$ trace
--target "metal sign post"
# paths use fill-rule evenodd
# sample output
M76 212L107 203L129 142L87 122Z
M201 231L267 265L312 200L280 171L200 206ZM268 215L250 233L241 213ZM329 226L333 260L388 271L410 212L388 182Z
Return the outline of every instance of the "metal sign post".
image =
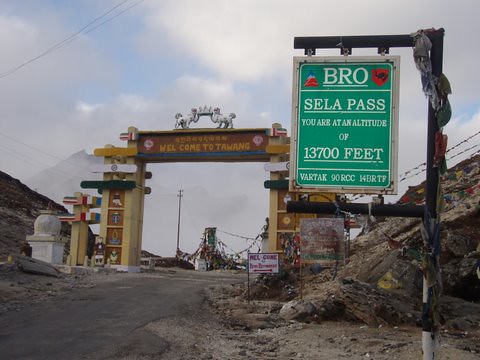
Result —
M428 117L426 173L426 200L423 217L425 231L427 259L432 264L435 271L439 271L439 254L431 250L440 248L440 227L437 209L437 200L439 179L438 170L434 165L435 143L435 134L439 128L437 122L435 111L429 101L428 110ZM306 54L314 56L316 49L328 49L339 48L342 54L351 54L353 48L377 48L379 54L388 54L391 47L414 47L414 39L412 35L384 35L350 36L310 37L295 37L294 49L304 49ZM437 311L435 305L438 299L434 300L433 294L437 294L438 284L428 285L428 279L424 278L422 329L422 351L424 360L435 360L438 347L438 328L439 324L435 324L431 313ZM438 78L442 73L444 29L432 30L425 32L431 42L430 55L432 75ZM378 215L388 215L383 212L388 212L395 216L407 216L408 212L415 216L419 216L417 207L409 209L397 205L376 206ZM298 203L296 204L288 203L287 212L294 212L294 207L300 212L309 212L318 213L312 208L317 207L317 211L328 210L324 208L320 209L318 204L307 205ZM291 186L295 184L292 180L297 181L295 171L291 175ZM344 76L353 75L353 68L351 74L346 72ZM323 178L322 172L316 177ZM367 154L364 149L360 154ZM314 80L307 80L314 84ZM291 135L295 134L295 127ZM295 140L292 136L292 140L295 145ZM341 154L339 148L339 159ZM302 147L297 146L301 151ZM333 151L329 151L332 156ZM350 206L354 204L345 204Z
M279 272L279 253L248 253L247 271L248 293L248 303L250 303L250 273L263 274L273 274Z

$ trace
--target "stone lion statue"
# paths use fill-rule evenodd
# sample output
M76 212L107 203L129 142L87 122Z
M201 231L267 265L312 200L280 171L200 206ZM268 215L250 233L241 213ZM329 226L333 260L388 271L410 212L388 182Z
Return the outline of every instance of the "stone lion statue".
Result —
M175 129L179 129L180 128L185 129L189 129L192 122L196 123L197 122L198 122L199 117L196 108L192 108L191 113L187 114L184 118L181 113L177 113L175 116L176 121L175 124Z
M215 107L211 116L211 118L212 122L218 124L217 128L233 128L233 119L237 117L235 113L231 113L227 116L225 116L220 113L220 109L217 107Z

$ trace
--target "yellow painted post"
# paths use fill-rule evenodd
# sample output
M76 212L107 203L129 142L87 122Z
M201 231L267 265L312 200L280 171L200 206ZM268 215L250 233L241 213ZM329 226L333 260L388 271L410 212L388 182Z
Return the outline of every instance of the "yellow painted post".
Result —
M136 181L137 185L137 188L125 192L125 211L123 233L124 240L122 248L123 253L121 264L128 267L140 267L140 257L142 238L143 216L145 173L145 163L138 161L136 163L138 171L135 173L127 175L127 179ZM135 159L130 160L135 161Z
M144 205L145 197L145 180L146 166L145 162L136 162L139 169L138 174L139 177L138 182L140 188L138 192L138 198L136 202L136 210L134 209L137 215L136 223L135 238L135 245L132 249L132 260L134 260L132 263L133 266L140 266L141 258L142 243L143 227Z
M277 246L278 230L278 211L279 203L278 194L279 190L275 189L270 189L269 213L268 250L270 252L277 252L282 250ZM289 138L287 137L275 137L269 136L269 142L268 144L271 149L277 149L282 148L286 150ZM288 161L289 157L287 153L272 153L270 156L270 163ZM285 175L280 172L270 172L270 180L281 180L285 178ZM271 128L281 128L281 124L275 123Z
M125 241L122 249L124 252L125 256L122 256L122 265L128 268L140 268L140 263L142 240L143 220L145 188L145 181L146 163L133 157L127 157L127 164L133 164L137 165L137 171L126 175L127 180L134 180L138 186L134 189L125 192L125 211L123 235ZM128 149L137 149L137 140L128 140ZM138 131L135 127L129 127L128 132L134 133Z
M83 221L78 222L74 223L79 225L78 226L79 230L78 235L78 249L77 264L80 265L84 263L84 260L87 253L88 235L88 223Z
M81 221L73 221L71 228L70 253L70 266L83 265L85 256L87 252L88 234L88 223ZM73 213L76 217L80 217L81 213L88 211L88 206L80 204L76 205L73 205ZM80 198L84 195L80 192L75 192L74 195L75 197Z
M108 262L108 257L109 253L107 249L110 240L107 235L109 220L110 197L111 189L102 189L102 200L101 211L99 236L105 239L104 262L106 265ZM113 164L117 162L123 162L121 157L104 156L104 164L109 165ZM107 172L103 174L103 180L107 181L115 179L113 173ZM111 145L106 145L105 148L114 147ZM95 155L100 156L104 155L98 155L94 152Z
M80 232L79 223L73 222L71 228L70 250L69 262L68 265L72 266L76 266L77 264L79 241Z
M108 242L107 235L108 216L110 193L110 189L102 189L102 198L100 214L100 223L99 236L103 238L105 242L105 246ZM106 180L111 180L111 174L107 174L105 173L103 177L105 181ZM106 247L104 253L105 258L104 259L104 264L107 264L107 258ZM111 160L107 160L105 157L104 162L106 164L111 164Z

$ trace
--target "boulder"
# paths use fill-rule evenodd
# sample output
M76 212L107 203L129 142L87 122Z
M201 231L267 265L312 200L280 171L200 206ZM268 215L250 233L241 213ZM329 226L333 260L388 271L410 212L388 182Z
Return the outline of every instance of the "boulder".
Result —
M345 305L343 301L336 299L335 295L331 295L322 301L316 302L315 305L317 309L317 320L321 321L336 320L343 320L341 319L349 320L353 320L346 318L345 312Z
M466 255L475 250L478 243L478 241L468 237L458 234L454 231L448 231L446 236L443 241L444 253L445 260L452 257L455 258L462 257ZM445 254L446 251L450 254Z
M307 320L315 315L317 309L313 303L309 301L299 300L293 300L286 303L280 310L279 316L286 320L292 320L303 321Z
M366 324L375 326L388 324L393 325L407 324L414 325L418 323L421 314L415 310L414 300L402 295L389 292L377 288L376 286L360 282L354 282L350 284L343 285L335 296L337 302L343 303L346 318L358 320Z
M470 301L478 301L480 298L480 282L476 273L476 264L480 257L478 254L476 256L454 259L449 262L442 267L442 280L444 287L444 293Z
M60 273L55 267L48 263L37 259L27 257L20 255L16 255L12 258L14 258L14 262L19 270L26 273L36 274L55 277L59 277Z
M450 329L464 331L474 329L478 329L478 325L480 322L480 304L462 300L454 297L444 295L439 298L439 311L442 318L445 322L445 327Z

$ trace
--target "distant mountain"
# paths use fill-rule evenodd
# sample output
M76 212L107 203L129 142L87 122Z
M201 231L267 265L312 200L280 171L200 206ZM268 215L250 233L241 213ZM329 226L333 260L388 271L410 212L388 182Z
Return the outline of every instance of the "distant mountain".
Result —
M4 259L10 254L20 254L20 246L26 243L26 236L34 234L34 222L41 210L46 210L51 203L52 209L62 212L68 212L62 205L56 203L51 199L32 190L18 180L13 178L7 174L0 171L0 187L2 190L0 193L0 259ZM67 225L62 227L62 235L67 236L70 232Z
M87 191L80 188L81 181L88 180L101 180L101 174L97 174L91 173L89 169L91 165L103 163L103 158L88 154L83 150L75 153L66 159L60 162L56 165L48 169L42 171L27 179L25 182L29 187L53 199L58 202L61 202L64 196L72 196L74 192L80 191L96 195L96 192L91 190Z

